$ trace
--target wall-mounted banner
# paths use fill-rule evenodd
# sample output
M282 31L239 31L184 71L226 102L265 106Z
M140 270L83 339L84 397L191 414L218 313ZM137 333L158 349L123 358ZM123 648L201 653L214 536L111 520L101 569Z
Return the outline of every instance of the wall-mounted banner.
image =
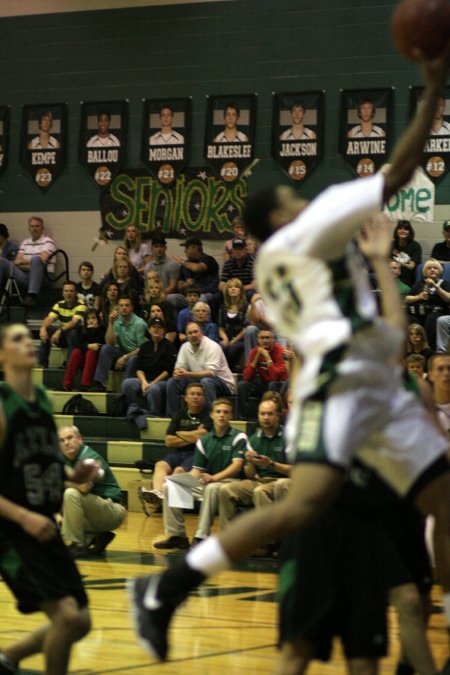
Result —
M236 181L243 172L253 162L256 115L256 93L247 95L213 96L208 97L205 137L205 157L218 176L228 183Z
M390 87L383 89L357 90L346 90L341 93L339 152L350 167L359 177L367 177L373 175L386 161L392 136L393 91Z
M2 174L6 167L8 162L9 138L9 122L10 110L8 106L0 106L0 174Z
M433 121L429 136L425 145L421 163L426 173L435 184L438 184L448 172L450 167L450 87L446 87L442 97L440 97L437 104ZM416 110L417 106L421 104L421 100L423 93L423 87L412 87L410 90L410 116L412 117Z
M199 168L189 167L169 186L162 186L158 180L144 173L142 169L127 169L120 173L100 198L102 221L101 235L109 239L123 239L125 229L131 224L137 225L144 238L157 231L174 238L184 238L190 235L195 235L205 239L228 239L232 230L232 220L241 213L247 193L247 186L245 178L240 178L231 185L227 185L215 176L210 168Z
M293 182L300 183L305 180L317 165L322 156L323 146L323 137L324 91L314 91L284 94L273 93L272 156Z
M384 212L392 221L405 220L411 220L430 223L434 223L435 186L429 177L421 167L418 167L409 183L401 188L393 197L391 197L385 206ZM390 165L384 165L383 170L387 169Z
M189 149L191 134L191 98L175 98L173 99L145 99L144 104L141 159L153 175L165 186L172 184L189 159Z
M65 166L67 125L67 107L65 103L53 104L24 105L22 111L21 149L20 153L21 162L26 171L32 176L38 186L44 191L48 190Z
M106 102L83 102L81 110L79 160L101 188L107 186L123 166L126 154L126 134L128 105L127 101L110 101Z

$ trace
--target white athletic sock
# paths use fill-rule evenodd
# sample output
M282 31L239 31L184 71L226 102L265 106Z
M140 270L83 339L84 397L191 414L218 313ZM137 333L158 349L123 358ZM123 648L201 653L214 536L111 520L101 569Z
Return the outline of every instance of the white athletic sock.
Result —
M14 673L16 672L17 664L10 659L2 652L0 654L0 664L6 668L12 672L10 673Z
M447 622L447 628L449 628L450 630L450 592L443 594L443 604Z
M216 536L210 536L202 542L189 551L186 557L186 562L191 568L201 572L207 577L230 568L231 564L225 553L219 540Z

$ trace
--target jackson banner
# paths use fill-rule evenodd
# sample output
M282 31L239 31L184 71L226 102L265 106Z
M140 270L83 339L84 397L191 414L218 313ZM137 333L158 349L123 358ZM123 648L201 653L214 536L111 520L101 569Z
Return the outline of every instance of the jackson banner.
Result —
M448 172L450 167L450 87L446 87L436 106L434 117L428 138L425 145L421 162L421 166L432 181L437 184L441 181ZM410 116L413 116L418 106L420 106L423 93L423 87L412 87L410 90Z
M8 106L0 106L0 176L6 168L8 162L9 142L9 122L10 110Z
M392 137L393 93L392 87L382 89L358 90L346 90L341 92L341 108L340 121L339 152L351 169L360 177L367 177L373 175L386 162Z
M272 147L272 157L284 171L291 180L299 184L306 179L315 168L322 156L323 147L324 115L324 91L313 91L285 94L273 93Z
M191 98L175 98L173 99L148 99L144 101L141 159L148 168L153 176L159 180L162 185L171 185L189 160L189 147L191 136Z
M247 95L213 96L208 96L207 112L205 132L205 158L220 178L227 183L234 183L252 163L254 155L255 126L256 122L256 93Z
M125 161L126 151L126 135L128 103L124 101L92 102L86 102L82 103L81 111L79 160L100 187L107 186L122 167Z
M21 162L24 168L43 191L47 191L64 168L66 159L67 133L67 106L63 103L57 104L47 104L27 105L23 106L22 113L21 142Z
M228 185L216 177L210 168L197 168L189 167L169 186L162 186L160 181L138 169L123 170L112 182L108 190L102 193L100 199L102 222L100 236L105 239L123 239L125 229L131 224L136 225L144 238L149 237L155 232L160 232L170 238L185 238L193 234L204 239L228 239L232 231L232 220L242 212L247 192L247 184L245 179L241 178Z

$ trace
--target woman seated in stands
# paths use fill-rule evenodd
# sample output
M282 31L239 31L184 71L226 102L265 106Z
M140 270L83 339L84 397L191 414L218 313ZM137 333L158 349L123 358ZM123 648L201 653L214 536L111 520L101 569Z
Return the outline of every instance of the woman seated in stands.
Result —
M167 333L171 333L176 330L176 310L167 300L165 295L163 283L160 279L152 278L148 280L147 279L144 291L144 302L141 308L141 315L148 323L150 311L152 305L159 305L163 311L166 325L166 336L169 340L169 336Z
M142 283L140 277L137 281L133 274L134 267L128 259L117 259L113 265L113 276L120 289L120 295L129 297L133 299L135 306L137 312L139 305L139 298L142 292Z
M198 301L194 306L192 310L193 320L198 323L202 330L203 335L218 343L220 342L218 326L210 320L211 316L211 308L206 302Z
M223 292L223 303L219 311L219 329L220 343L224 351L230 367L232 371L236 372L236 368L242 368L243 363L244 345L244 334L248 321L247 313L248 309L248 304L245 291L241 280L237 278L231 278L226 283Z
M177 334L175 321L173 319L168 322L165 315L164 311L160 304L154 303L156 304L151 304L149 308L145 312L145 316L143 316L148 325L152 318L157 318L163 321L166 327L166 331L165 336L169 341L173 342L176 340Z
M407 220L399 220L395 228L391 250L391 257L399 263L401 267L400 278L401 281L411 287L414 283L415 279L415 269L417 265L421 263L422 255L422 250L420 244L415 241L415 233L411 223Z
M405 298L409 313L415 323L419 323L424 326L429 345L433 351L436 347L436 324L438 317L449 314L450 292L450 284L442 278L443 269L441 264L437 261L433 259L429 259L423 266L422 271L423 279L413 284L410 292Z
M407 355L416 354L423 356L426 364L428 359L433 353L428 343L424 327L417 323L409 325L406 347L406 351Z
M113 260L113 265L110 269L107 274L104 275L100 281L100 284L102 287L111 281L116 281L114 274L114 266L119 260L123 260L125 259L130 262L129 255L127 249L123 246L117 246L114 251ZM141 284L141 278L136 268L131 264L131 277L136 283Z
M102 292L100 307L101 323L106 327L108 324L111 312L116 311L118 317L118 303L120 295L120 287L115 281L111 281L104 286Z
M129 255L129 259L140 275L142 275L145 264L151 261L151 252L150 247L147 243L142 242L142 238L135 225L131 225L126 228L124 242L124 246Z
M76 375L79 369L83 368L81 382L80 391L87 391L92 384L93 378L99 355L101 346L105 343L105 337L106 327L101 323L99 314L96 309L89 309L85 312L81 334L80 347L72 349L67 365L63 381L63 390L68 391L72 391Z

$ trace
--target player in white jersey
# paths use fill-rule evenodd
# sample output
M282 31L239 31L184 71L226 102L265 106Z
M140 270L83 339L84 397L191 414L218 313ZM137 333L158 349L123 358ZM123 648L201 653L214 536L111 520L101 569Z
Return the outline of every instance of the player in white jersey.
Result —
M179 133L172 128L174 113L173 109L167 105L163 105L160 110L159 115L162 128L149 137L149 145L169 145L184 144L184 136Z
M271 506L240 517L217 537L211 537L188 553L182 570L169 570L160 577L143 578L132 585L135 616L141 641L158 659L167 657L167 629L172 613L189 592L207 576L224 569L274 537L303 526L329 506L341 488L344 472L354 452L366 446L365 461L378 457L377 471L381 466L384 478L400 492L411 497L422 510L436 517L435 551L439 577L444 589L444 607L450 623L450 539L448 528L450 513L450 466L446 456L447 442L412 395L406 394L392 362L404 338L403 332L378 318L350 243L363 221L371 216L410 179L421 156L437 102L446 81L450 49L435 61L422 60L426 86L422 105L396 147L386 174L331 188L306 207L291 188L281 187L266 191L247 205L245 221L249 230L264 242L257 265L258 281L272 319L282 335L292 341L305 360L295 386L295 400L288 423L289 451L298 463L293 469L291 488L285 499ZM376 273L393 282L387 261L380 256L372 260Z
M446 101L444 97L440 97L436 106L435 113L430 132L430 136L445 136L450 135L450 124L446 121L445 121L443 116L445 111L446 105Z
M372 122L375 115L375 106L371 100L364 100L359 105L357 109L357 113L361 123L350 129L347 135L350 138L378 138L385 137L385 131L380 127Z
M86 147L116 147L121 145L120 140L114 134L110 133L109 127L110 129L111 116L108 112L102 111L97 115L98 129L98 133L90 138L87 142Z

